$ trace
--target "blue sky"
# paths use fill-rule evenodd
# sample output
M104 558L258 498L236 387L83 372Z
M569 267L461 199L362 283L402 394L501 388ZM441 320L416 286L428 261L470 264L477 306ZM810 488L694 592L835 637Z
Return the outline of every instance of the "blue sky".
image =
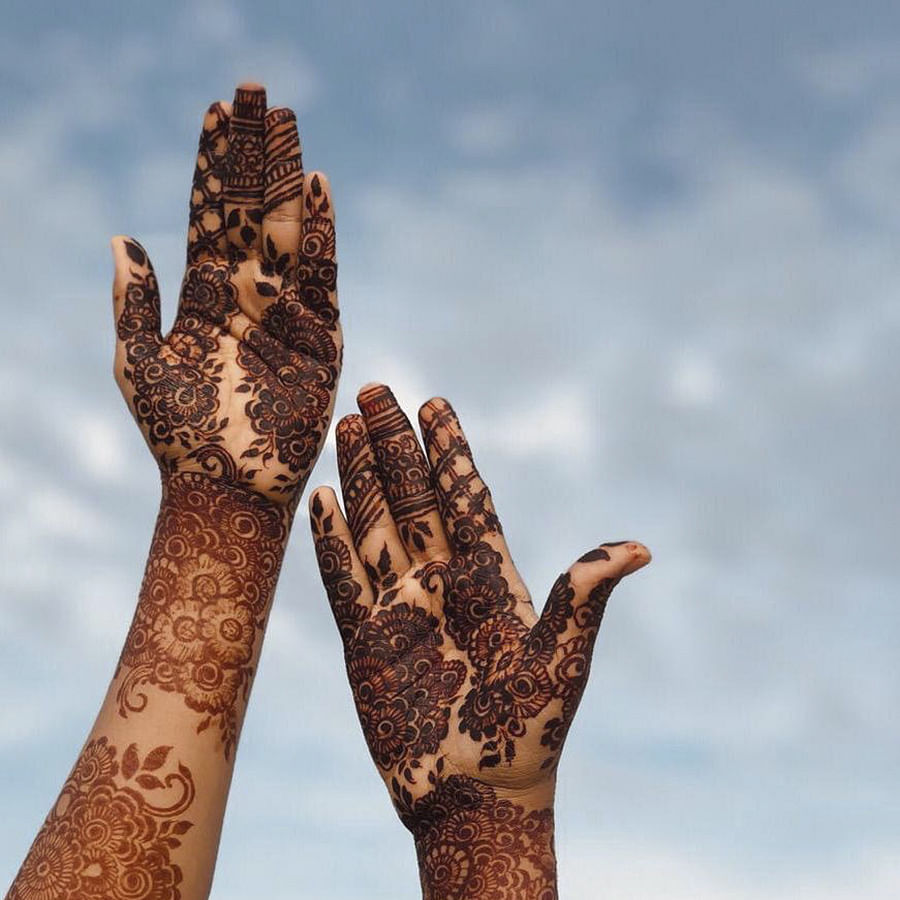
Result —
M110 3L82 2L49 12L40 4L7 0L0 46L0 84L6 110L0 135L0 301L7 339L0 360L0 643L0 764L6 774L0 837L0 880L10 881L91 722L130 620L156 510L156 471L112 381L109 235L132 232L150 249L172 313L182 269L188 189L202 110L246 78L265 80L271 101L297 109L307 164L330 173L336 196L347 351L338 414L350 411L360 383L386 379L410 409L437 392L453 399L495 495L515 557L537 597L581 551L603 539L640 538L654 550L654 564L619 588L603 628L592 681L567 748L559 786L558 845L565 898L887 899L900 892L900 620L897 571L900 277L900 9L894 2L654 2ZM367 757L341 670L340 653L302 519L294 530L238 759L214 897L417 897L413 850ZM311 482L335 482L330 445Z

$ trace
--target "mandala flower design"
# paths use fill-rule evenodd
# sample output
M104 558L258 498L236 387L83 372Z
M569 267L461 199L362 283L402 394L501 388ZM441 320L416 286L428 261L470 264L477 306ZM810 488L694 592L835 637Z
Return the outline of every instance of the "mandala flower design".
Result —
M188 267L182 288L181 299L181 313L197 316L200 320L218 325L224 325L228 317L237 311L237 291L230 278L230 272L226 266L210 262Z
M201 613L200 632L210 655L224 665L243 666L250 661L256 634L256 619L252 609L248 604L227 597L219 603L206 606Z
M141 762L132 744L135 757L134 768L127 771L117 762L115 749L103 737L88 744L56 803L37 836L8 895L8 900L72 900L93 897L109 900L180 900L181 868L171 860L172 852L182 845L179 836L191 828L191 822L177 818L191 805L195 791L189 771L183 767L170 779L181 787L181 795L173 801L169 792L162 806L149 802L141 785L130 781L139 768L150 771L164 764L169 748L157 748Z
M415 837L425 900L452 897L456 900L493 900L511 896L539 897L543 900L555 900L555 865L552 849L553 814L551 809L529 811L507 800L498 799L493 789L466 776L454 775L436 781L436 787L422 798L414 799L398 785L394 785L394 801L403 822Z

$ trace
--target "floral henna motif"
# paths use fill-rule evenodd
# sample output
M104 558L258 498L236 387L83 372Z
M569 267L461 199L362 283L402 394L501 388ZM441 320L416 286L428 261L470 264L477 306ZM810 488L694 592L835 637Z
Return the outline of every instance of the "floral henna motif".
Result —
M224 197L227 208L226 226L233 261L242 261L248 257L248 250L258 242L263 218L263 206L265 158L265 115L266 95L264 90L240 88L236 89L230 125L224 189Z
M80 900L90 897L118 900L181 900L182 870L171 858L193 823L183 818L193 802L195 791L192 774L182 763L175 766L170 762L171 747L160 746L141 757L135 744L129 745L119 760L117 749L102 736L87 745L34 842L6 900Z
M251 661L265 624L270 599L274 591L288 528L287 513L253 492L234 487L226 491L212 484L205 475L186 473L168 477L137 610L116 674L122 678L116 695L121 716L143 709L148 704L147 685L182 696L187 706L201 714L198 733L213 725L220 731L226 757L230 755L237 738L238 705L247 695L254 672Z
M362 592L361 585L352 577L350 548L334 532L333 514L324 515L324 509L320 499L316 494L311 507L311 522L320 572L338 628L346 646L355 635L358 628L367 615L367 610L358 600Z
M159 288L145 251L134 240L123 241L128 268L117 324L119 383L163 472L196 471L250 487L288 506L295 501L325 439L340 370L342 341L336 298L335 232L330 195L325 179L315 174L305 186L294 112L276 107L265 114L265 92L260 88L238 88L231 114L219 103L206 112L192 191L187 266L176 320L168 336L160 335ZM297 230L282 229L280 250L268 232L264 255L261 233L266 213L278 222L278 208L293 203ZM302 226L298 199L302 194L304 209Z
M458 729L482 744L479 768L493 768L504 762L510 765L516 756L515 739L525 735L528 723L542 712L556 695L547 667L556 650L556 635L565 630L564 606L559 602L563 593L573 594L567 583L559 579L553 590L560 614L552 619L543 619L530 630L515 613L516 600L500 570L503 556L484 541L474 544L467 554L454 556L448 563L434 562L424 568L421 583L432 594L440 588L444 597L445 628L459 649L465 652L470 664L470 688L458 712Z
M444 778L442 761L438 762L437 773L431 777L433 790L418 800L395 779L391 786L393 798L403 823L414 834L424 900L505 900L516 897L556 900L556 866L553 839L553 809L528 810L510 801L499 798L492 788L468 776L454 775Z
M407 781L414 783L413 769L420 767L422 758L437 751L449 730L450 706L457 696L465 678L466 666L461 660L446 660L439 649L442 643L437 619L419 607L399 603L387 609L378 609L372 618L360 625L347 656L347 669L361 724L374 760L383 771L395 766Z

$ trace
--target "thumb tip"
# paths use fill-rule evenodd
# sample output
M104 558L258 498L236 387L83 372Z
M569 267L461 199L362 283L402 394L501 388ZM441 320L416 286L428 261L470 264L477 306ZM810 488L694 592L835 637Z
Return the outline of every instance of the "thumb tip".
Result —
M640 542L632 541L617 541L604 543L580 557L575 564L578 567L599 565L617 577L623 577L630 574L647 565L651 561L652 556L648 548Z

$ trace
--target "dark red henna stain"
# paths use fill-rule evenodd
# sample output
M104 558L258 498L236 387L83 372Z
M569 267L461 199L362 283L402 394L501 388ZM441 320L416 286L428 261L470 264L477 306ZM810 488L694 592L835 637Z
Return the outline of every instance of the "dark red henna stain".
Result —
M425 537L433 537L432 531L425 518L430 513L437 513L437 506L431 484L430 467L410 426L389 389L382 386L376 386L360 394L359 403L381 476L381 480L402 539L420 550L425 550Z
M424 900L507 900L526 897L530 900L556 900L556 866L553 839L553 809L528 810L510 801L499 798L492 788L467 776L453 775L443 778L440 768L433 780L434 790L417 801L397 780L392 783L393 798L403 823L414 834Z

